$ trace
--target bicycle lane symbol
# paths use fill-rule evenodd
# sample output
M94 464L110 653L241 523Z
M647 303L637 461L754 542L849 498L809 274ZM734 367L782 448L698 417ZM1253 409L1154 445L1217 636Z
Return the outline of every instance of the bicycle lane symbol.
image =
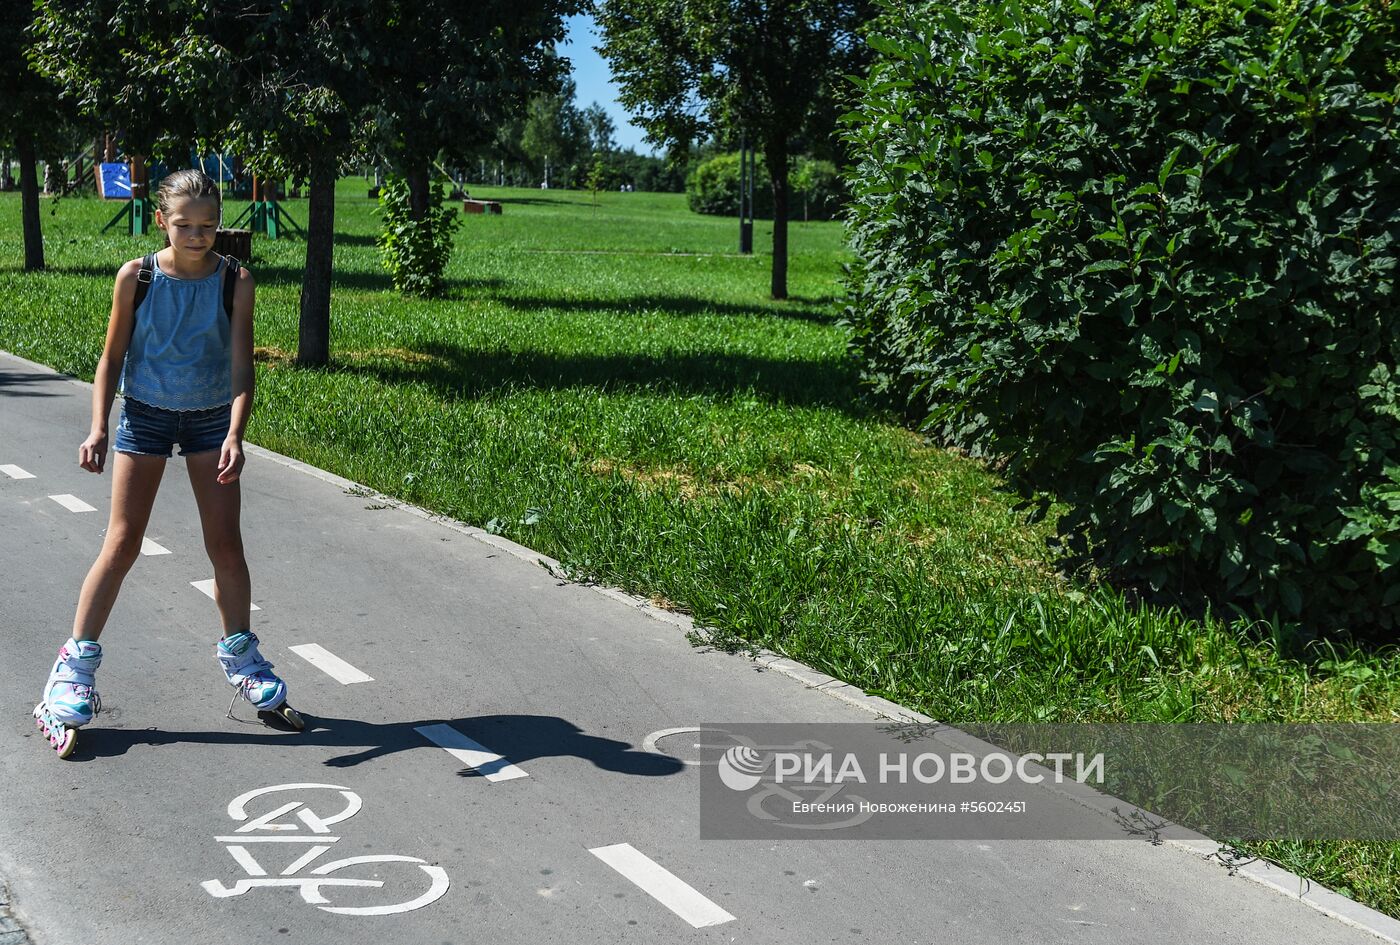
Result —
M759 744L742 734L711 726L682 726L654 731L644 737L643 750L673 758L691 767L713 767L721 765L728 750L740 748L759 753L778 751L809 752L819 754L834 750L831 745L816 739L805 739L775 744ZM790 823L768 809L768 802L776 800L780 810L795 803L818 803L835 801L845 787L839 784L795 785L796 789L768 780L759 779L756 784L757 790L747 798L746 809L757 819L795 830L836 830L861 824L876 816L871 812L858 810L847 820L815 823ZM838 799L854 803L868 800L860 795L847 793ZM671 739L664 748L660 743L666 739Z
M352 818L364 806L359 795L344 786L314 783L296 783L260 788L238 796L227 805L228 816L241 824L232 835L215 837L250 878L236 880L231 887L218 880L206 880L200 886L214 898L237 897L259 887L297 887L303 901L333 914L367 916L403 913L424 907L443 897L451 884L444 869L418 858L393 854L355 856L329 862L302 873L342 838L331 835L331 826ZM366 906L333 906L322 891L327 887L378 889L385 886L385 880L330 877L339 870L372 864L407 864L421 870L430 882L426 891L412 899L387 904ZM249 846L260 844L305 845L306 850L276 876L269 876L267 868L250 851ZM338 792L344 807L331 817L320 817L305 799L295 799L297 793ZM292 793L293 798L256 817L250 817L248 803L281 792ZM279 820L292 814L299 823L290 823Z

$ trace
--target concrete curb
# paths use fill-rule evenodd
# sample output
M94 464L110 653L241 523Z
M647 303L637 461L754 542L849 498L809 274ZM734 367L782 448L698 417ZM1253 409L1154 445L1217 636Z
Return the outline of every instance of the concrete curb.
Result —
M4 882L0 880L0 945L34 945L24 929L12 915L8 888Z
M1160 839L1163 845L1220 864L1232 875L1238 875L1305 904L1353 928L1367 932L1392 945L1400 945L1400 921L1266 861L1242 858L1218 842L1168 822L1161 825L1186 836ZM341 487L345 491L399 509L467 536L547 571L552 576L564 580L561 562L513 541L386 495L322 469L250 443L245 445L245 452ZM934 719L885 699L871 695L836 678L769 650L758 650L754 662L878 717L900 722L938 725ZM703 632L690 617L659 608L645 598L603 585L588 584L595 592L690 633ZM1120 808L1136 808L1080 784L1046 786L1088 807L1106 813L1108 800ZM13 941L8 938L5 887L0 883L0 945L31 945L21 928ZM1001 750L953 727L939 725L940 735L984 751ZM35 369L57 375L91 392L92 384L1 349L2 353Z

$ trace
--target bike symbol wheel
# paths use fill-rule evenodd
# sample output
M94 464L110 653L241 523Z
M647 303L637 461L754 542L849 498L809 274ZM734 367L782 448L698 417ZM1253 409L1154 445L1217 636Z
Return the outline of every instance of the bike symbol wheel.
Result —
M437 901L448 891L450 883L446 872L442 867L429 864L418 858L387 854L350 857L324 864L311 871L311 875L326 876L348 867L376 864L403 864L403 866L364 871L372 874L374 885L378 887L400 887L420 870L428 876L430 882L428 889L414 899L382 905L360 906L332 906L320 891L332 885L313 888L303 887L303 899L331 913L345 915L390 915L416 910ZM422 876L411 882L416 886L422 886ZM364 887L356 886L357 896L363 893Z

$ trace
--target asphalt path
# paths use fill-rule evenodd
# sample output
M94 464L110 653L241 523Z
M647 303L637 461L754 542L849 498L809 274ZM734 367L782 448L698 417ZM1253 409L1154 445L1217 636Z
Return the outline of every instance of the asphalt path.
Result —
M381 503L258 453L243 472L243 532L253 584L253 626L309 727L298 735L225 715L231 693L212 655L220 628L214 602L195 585L212 577L182 460L170 460L147 534L153 545L131 571L105 632L98 684L106 709L82 734L74 759L60 762L35 729L31 713L107 524L111 480L79 469L75 453L91 419L89 387L0 353L0 869L14 915L38 945L288 942L516 943L605 942L1195 943L1375 943L1378 938L1182 851L1141 841L700 840L696 767L681 762L686 735L655 737L669 729L747 722L871 722L870 713L737 656L692 646L678 629L447 526Z

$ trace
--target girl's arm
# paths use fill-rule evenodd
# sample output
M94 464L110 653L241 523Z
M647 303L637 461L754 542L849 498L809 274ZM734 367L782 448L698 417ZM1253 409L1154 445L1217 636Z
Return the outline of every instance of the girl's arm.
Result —
M217 481L223 485L238 480L244 461L242 443L254 396L255 374L253 359L253 334L254 280L250 271L245 267L240 269L235 286L231 327L231 371L233 402L230 428L222 449L217 474Z
M115 280L112 305L103 353L96 368L92 400L93 418L89 435L79 448L78 464L84 469L100 474L105 466L108 438L109 417L117 383L130 341L134 322L132 308L141 260L131 260L122 266Z

